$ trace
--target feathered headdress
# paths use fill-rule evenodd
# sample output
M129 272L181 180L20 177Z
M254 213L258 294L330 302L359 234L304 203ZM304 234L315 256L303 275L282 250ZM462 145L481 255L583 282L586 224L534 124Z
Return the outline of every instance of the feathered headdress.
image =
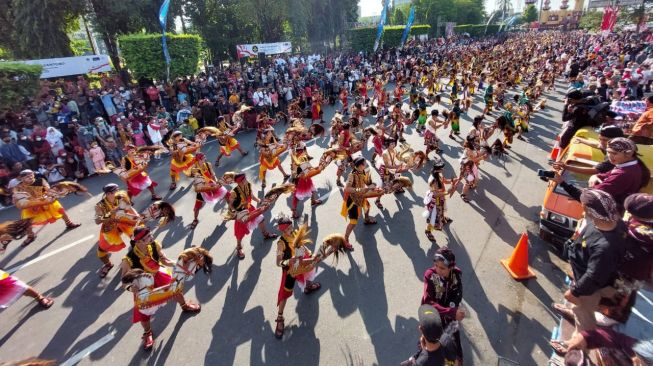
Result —
M308 225L304 222L294 233L294 238L290 245L295 249L302 247L313 242L308 236L310 234L310 230L308 229Z

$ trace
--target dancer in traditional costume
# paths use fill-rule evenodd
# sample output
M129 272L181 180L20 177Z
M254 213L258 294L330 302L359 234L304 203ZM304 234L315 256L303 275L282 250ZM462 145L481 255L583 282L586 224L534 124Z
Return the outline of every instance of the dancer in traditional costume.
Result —
M437 159L434 163L429 181L429 190L424 198L424 202L426 209L424 215L426 219L427 225L425 232L426 236L434 244L436 240L432 233L433 230L442 230L445 225L453 221L446 216L446 197L449 192L446 188L446 184L454 183L452 181L443 177L444 163L441 159Z
M133 145L127 145L125 148L127 154L122 160L122 167L117 174L127 183L127 191L130 197L131 198L136 197L142 190L146 189L150 191L152 201L161 200L160 196L156 195L154 188L158 185L155 181L151 180L149 176L146 172L147 166L149 163L150 154L147 152L139 154L135 146Z
M318 120L321 122L319 123L324 123L323 116L322 104L323 100L321 93L316 93L312 96L311 111L311 124Z
M370 217L369 212L370 206L366 196L369 193L374 193L383 194L383 188L379 188L372 182L369 170L366 169L366 160L362 157L357 157L353 162L353 170L350 174L344 189L343 204L342 203L341 215L349 220L345 232L345 249L350 250L354 249L349 240L350 235L357 223L362 212L365 218L364 223L368 225L376 224L376 221Z
M160 244L153 238L149 229L145 227L139 227L134 232L134 237L131 241L131 246L128 253L123 259L121 266L122 274L122 281L127 291L132 291L135 295L140 289L132 285L136 277L147 274L153 278L153 288L159 288L163 286L171 284L173 281L170 270L165 267L171 267L176 264L166 256L163 252ZM136 323L140 322L144 330L143 339L143 349L148 350L152 349L154 341L150 320L151 316L145 314L135 306L133 312L132 322ZM172 296L181 307L184 312L197 313L201 311L201 305L185 301L183 293L179 292ZM204 267L203 259L201 259L197 266Z
M338 136L338 147L340 151L346 155L346 159L343 161L338 161L339 165L338 164L336 183L338 187L343 187L343 183L341 182L341 178L346 168L347 163L351 162L351 155L358 148L354 134L351 132L349 123L345 123L342 125L342 129Z
M299 214L297 212L297 207L298 203L310 197L312 206L320 205L323 202L317 198L317 191L314 185L311 177L320 172L320 168L314 169L310 164L310 160L306 150L306 145L302 142L295 147L293 152L291 152L291 168L293 183L295 185L295 189L292 200L292 217L295 219L299 218Z
M6 309L22 296L27 296L32 298L37 301L40 306L46 309L50 308L53 305L54 301L51 297L47 297L37 291L32 287L15 277L0 269L0 309Z
M195 158L193 153L199 150L201 146L201 143L188 140L183 137L181 131L176 131L172 133L169 145L172 156L170 168L170 175L171 179L170 190L176 189L178 181L182 172L188 176L190 176L190 170L195 164Z
M296 265L299 260L304 265L308 264L315 265L320 262L321 257L313 255L306 245L312 241L307 238L308 234L308 229L305 223L297 230L293 232L292 219L282 215L277 221L277 227L281 234L277 243L276 262L277 266L282 268L281 283L279 288L277 302L278 314L276 320L275 338L281 339L283 335L285 326L283 314L288 297L292 296L295 283L298 283L304 294L309 294L320 289L322 284L312 281L315 276L315 269L305 273L293 276L289 272L290 267Z
M430 116L426 122L426 129L424 133L424 137L425 153L427 160L430 152L434 151L438 154L442 154L442 150L439 147L439 142L437 136L437 129L444 126L444 122L439 118L439 111L436 109L431 110Z
M47 181L43 176L37 175L31 170L27 169L20 172L18 177L19 182L13 189L13 194L12 199L15 206L21 210L21 219L31 219L31 223L32 227L45 225L61 219L65 222L67 230L74 229L82 224L72 222L57 199L57 194L50 191L50 187ZM31 230L29 230L26 238L21 245L26 246L31 243L36 239L36 234Z
M399 158L396 149L396 140L392 138L385 139L385 142L387 147L382 156L382 162L379 166L378 170L383 182L383 187L387 190L393 184L393 180L401 173L399 172L406 170L406 167ZM383 206L381 203L381 195L375 201L375 205L381 210L383 210ZM404 193L403 187L395 190L395 193Z
M504 134L504 140L503 144L504 148L510 149L513 142L513 138L516 131L514 119L512 109L512 103L506 103L505 108L504 114L497 119L497 123Z
M193 178L193 184L196 194L195 204L193 209L194 219L189 227L191 230L195 229L199 222L198 218L199 212L206 203L214 204L225 198L228 199L229 195L229 191L224 186L222 181L216 178L210 163L206 161L204 154L198 153L195 157L195 167L190 171Z
M491 113L493 109L494 103L494 91L492 83L488 83L486 90L485 88L484 97L485 107L483 111L483 115ZM479 89L482 88L483 78L482 76L480 83L479 88Z
M231 191L229 198L231 209L236 212L236 217L234 225L234 233L237 241L236 246L236 251L237 257L241 260L245 258L242 246L242 239L258 226L263 235L264 239L275 239L277 235L268 232L263 222L264 217L262 215L263 211L268 208L263 204L256 208L252 205L252 200L256 202L261 202L257 197L252 194L251 184L247 180L245 173L240 173L235 175L234 180L237 185Z
M114 266L110 260L110 253L117 252L126 247L122 237L124 235L131 237L137 224L140 222L140 216L136 210L132 207L131 201L127 193L119 190L119 186L114 183L109 183L103 187L104 194L100 202L95 205L95 223L101 225L97 252L97 256L103 264L98 275L102 278L106 277L109 272Z
M283 174L284 182L290 177L284 170L279 157L282 153L286 151L286 145L277 145L259 144L259 149L260 153L259 160L260 164L259 169L259 178L261 181L261 187L266 188L266 174L268 170L278 169Z
M232 125L228 124L226 120L223 116L218 117L217 127L223 133L217 139L221 146L220 151L216 160L215 165L218 166L223 156L231 156L231 153L235 150L239 151L242 157L248 155L248 151L243 151L239 143L234 137L235 133L239 130L244 121L241 114L245 111L249 110L251 107L242 106L239 111L235 113L233 118L234 124Z
M460 117L462 113L462 109L460 107L460 100L455 100L452 109L449 114L449 118L451 126L451 129L449 134L449 138L455 139L454 135L459 136L460 134Z

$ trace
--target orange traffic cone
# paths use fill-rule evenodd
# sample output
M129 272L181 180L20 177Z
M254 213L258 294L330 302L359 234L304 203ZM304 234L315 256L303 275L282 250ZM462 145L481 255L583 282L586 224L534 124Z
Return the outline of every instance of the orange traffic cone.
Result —
M550 155L549 159L552 161L557 161L560 151L559 141L557 140L555 143Z
M530 269L528 265L528 234L523 232L510 258L500 260L501 263L515 280L522 280L536 277L534 273Z

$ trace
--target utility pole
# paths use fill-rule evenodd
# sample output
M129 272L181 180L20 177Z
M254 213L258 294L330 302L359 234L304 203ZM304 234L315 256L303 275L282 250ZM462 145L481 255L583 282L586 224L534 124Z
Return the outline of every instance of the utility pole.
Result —
M85 18L84 15L79 16L81 17L90 46L94 55L97 54L97 50L94 38L93 38L89 28L88 23Z

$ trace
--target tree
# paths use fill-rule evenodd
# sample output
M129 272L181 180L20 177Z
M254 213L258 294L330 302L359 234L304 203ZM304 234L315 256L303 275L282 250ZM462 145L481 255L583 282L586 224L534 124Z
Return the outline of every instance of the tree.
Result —
M485 17L483 0L414 0L414 4L416 11L416 22L422 24L427 24L431 26L430 35L433 36L438 34L438 26L442 27L445 22L454 22L460 25L465 24L478 24L483 22Z
M72 56L73 52L70 46L70 41L66 33L68 27L83 10L83 0L5 0L0 2L0 30L2 34L0 45L10 53L12 57L22 59L50 58Z
M101 37L105 44L113 66L125 81L129 80L129 74L123 70L119 53L117 40L120 35L133 33L145 29L151 32L156 32L160 31L158 23L158 11L155 7L158 0L151 1L147 0L88 0L85 12L92 27Z
M119 41L120 47L126 64L137 79L142 77L161 80L165 79L166 75L166 66L161 45L161 36L159 33L147 34L141 33L137 34L120 36ZM191 75L197 71L199 61L201 38L197 35L167 35L166 37L171 58L170 71L170 78Z
M523 12L522 19L525 23L529 23L537 20L538 18L538 13L536 8L534 4L529 4L524 10Z
M586 13L582 15L579 21L579 27L582 29L593 31L599 30L602 22L603 16L603 12L594 10Z
M29 65L21 63L0 62L0 110L4 111L19 108L26 99L35 96L39 89L39 81L42 70L42 65Z
M402 8L396 7L394 10L392 18L392 25L402 25L406 24L407 19L406 16L401 9Z

